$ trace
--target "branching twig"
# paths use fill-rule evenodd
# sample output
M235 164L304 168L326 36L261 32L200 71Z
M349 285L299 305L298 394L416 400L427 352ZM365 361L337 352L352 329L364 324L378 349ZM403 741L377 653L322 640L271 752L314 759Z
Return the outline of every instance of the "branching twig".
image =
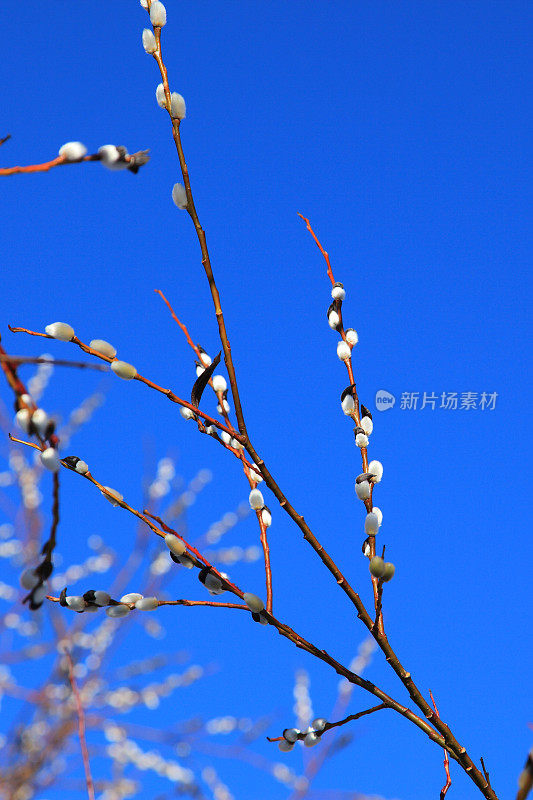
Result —
M85 717L81 699L74 674L74 666L70 652L65 651L65 656L68 663L68 671L69 679L75 699L78 719L78 729L80 744L84 766L86 782L89 800L94 800L95 795L85 734Z

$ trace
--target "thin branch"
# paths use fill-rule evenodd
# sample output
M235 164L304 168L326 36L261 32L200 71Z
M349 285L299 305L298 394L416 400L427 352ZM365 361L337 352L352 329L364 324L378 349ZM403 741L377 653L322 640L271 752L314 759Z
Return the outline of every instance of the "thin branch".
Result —
M77 164L88 162L100 161L102 156L98 153L87 155L79 159L71 160L59 155L53 159L43 163L5 168L0 168L0 176L6 176L15 174L48 172L51 169L59 166ZM133 154L124 153L123 160L128 164L127 169L132 172L137 172L140 166L149 160L148 151L140 151ZM0 145L5 141L9 136L0 141Z
M0 139L0 146L2 145L11 138L11 134L7 134L7 135L1 138Z
M446 782L440 793L440 800L444 800L446 794L451 785L451 779L449 767L449 760L448 753L444 749L444 766L446 778ZM431 689L429 692L435 711L435 713L439 716L438 708L437 708ZM488 784L490 787L490 784L488 780L488 776L484 768L483 759L481 759L484 774Z
M68 663L68 671L69 679L75 699L78 719L78 731L84 766L86 782L89 800L94 800L95 796L94 787L91 771L85 733L85 717L81 699L74 674L74 666L70 652L65 651L65 655Z
M375 712L386 708L390 708L389 704L383 703L378 705L357 713L348 716L338 721L332 723L328 722L322 730L320 735L331 729L341 726ZM274 742L281 741L285 738L282 736L274 738L266 737L269 742ZM298 739L305 740L306 733L302 732L298 735Z

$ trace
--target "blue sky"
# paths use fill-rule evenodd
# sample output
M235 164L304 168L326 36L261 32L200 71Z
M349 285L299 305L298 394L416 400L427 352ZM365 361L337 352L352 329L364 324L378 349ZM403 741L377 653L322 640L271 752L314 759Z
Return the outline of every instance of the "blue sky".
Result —
M375 412L370 457L381 459L386 473L377 493L384 520L379 536L398 572L385 593L385 618L390 641L424 693L431 687L442 715L475 759L483 755L499 797L511 797L531 740L528 571L531 555L527 504L531 383L526 372L530 238L527 231L531 194L526 129L531 67L525 50L532 8L524 2L491 3L351 2L168 2L163 44L171 87L188 101L182 133L197 208L211 249L251 438L285 492L365 599L370 599L367 562L361 555L363 510L352 489L361 462L338 398L347 381L325 313L331 299L324 264L297 211L310 218L347 290L343 319L360 333L353 361L361 400ZM88 164L2 179L2 343L11 353L41 354L42 342L7 332L7 323L41 330L55 319L70 322L81 339L106 338L146 376L187 398L195 375L191 351L153 289L163 289L193 336L212 356L220 349L211 301L190 219L172 205L170 193L179 172L166 114L156 106L157 66L140 45L146 14L136 1L96 2L27 4L2 9L3 25L14 33L0 65L3 105L0 135L13 134L0 152L2 166L47 161L67 140L82 140L92 152L108 142L151 151L151 162L136 176ZM338 682L333 673L239 612L169 609L158 612L169 630L161 648L186 648L197 663L218 662L221 671L157 711L162 726L182 715L275 717L269 735L292 723L294 670L309 669L314 710L328 715ZM111 377L103 384L107 402L71 444L102 483L117 487L134 506L142 505L142 477L161 458L170 454L187 480L206 467L214 476L189 513L188 525L197 534L248 497L247 485L231 457L178 416L175 407L136 382L129 385ZM316 778L316 788L348 790L404 800L436 796L443 780L441 752L392 712L353 724L354 740ZM300 533L266 493L273 515L271 538L276 615L347 664L366 632ZM59 547L67 562L87 556L86 536L98 533L124 557L136 532L133 521L66 474ZM97 374L57 369L42 404L64 417L100 384ZM218 771L236 798L286 798L289 790L248 765L224 759ZM442 392L498 393L494 410L438 408ZM404 691L377 653L366 675L401 701ZM260 564L236 564L231 573L244 588L264 593ZM201 586L182 570L170 589L177 596L203 598ZM452 767L453 795L466 799L481 796L463 773ZM227 535L239 547L258 543L251 517ZM394 409L378 412L373 398L381 388L397 397ZM80 356L72 346L46 341L46 351L65 358ZM133 635L114 656L116 667L137 653ZM418 409L401 409L401 393L420 393ZM419 408L424 392L439 396L436 409ZM368 706L367 696L355 691L351 713ZM253 750L271 758L273 746L260 739ZM291 768L302 757L296 752L282 758Z

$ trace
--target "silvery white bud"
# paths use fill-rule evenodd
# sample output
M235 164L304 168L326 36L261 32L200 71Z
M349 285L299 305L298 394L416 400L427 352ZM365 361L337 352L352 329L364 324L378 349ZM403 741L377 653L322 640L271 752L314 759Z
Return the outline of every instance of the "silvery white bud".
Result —
M243 450L244 448L240 441L234 438L232 438L230 443L231 447L232 447L237 450Z
M383 579L385 583L391 580L395 573L395 565L391 562L385 562L384 568Z
M314 731L319 732L323 731L328 721L324 718L317 718L312 722L311 727Z
M199 377L205 372L205 368L203 365L199 364L197 364L196 367L196 373L197 377Z
M334 300L338 300L343 301L345 298L345 291L342 283L337 282L334 285L331 292L331 295Z
M288 740L282 739L283 740L279 741L278 746L279 750L283 752L289 752L293 749L294 745L295 744L287 741Z
M87 148L80 142L66 142L59 150L59 156L64 158L67 161L76 161L81 159L87 154Z
M264 505L264 499L261 491L257 489L253 489L249 495L249 499L250 507L255 510L261 509Z
M369 441L367 435L363 433L358 433L355 438L356 445L361 448L367 448L369 443Z
M99 610L97 606L95 605L87 605L85 609L85 613L95 613Z
M340 318L337 312L333 308L328 315L328 323L330 327L334 330L336 330L340 322Z
M353 346L357 344L358 342L358 335L356 331L352 328L348 328L345 332L346 339L349 344Z
M378 520L378 526L381 526L383 518L383 515L381 509L375 506L372 509L372 513L373 513L377 516Z
M368 436L373 432L373 422L371 418L367 416L361 418L360 426Z
M225 400L224 400L222 405L220 404L217 405L217 410L219 414L223 414L224 411L227 415L230 412L230 408L229 403Z
M39 582L39 579L34 570L35 569L29 568L24 570L20 577L20 583L23 588L29 591L33 589Z
M289 728L284 730L282 735L287 742L294 744L298 739L301 730L294 728Z
M65 600L68 607L77 612L84 611L86 606L84 598L81 596L66 596Z
M127 615L130 611L130 607L125 604L114 605L106 608L106 612L107 616L114 618L123 617Z
M307 747L312 747L319 743L320 739L315 732L308 732L304 739L304 745Z
M215 434L216 432L216 428L212 425L207 425L205 429L206 434L211 435Z
M363 482L355 484L355 491L359 499L364 500L369 499L370 495L370 486L367 480Z
M266 507L262 508L261 517L263 523L265 527L270 527L272 523L272 519L270 510Z
M148 9L148 0L140 0L140 4L144 9Z
M135 602L135 608L139 610L150 611L156 609L160 603L156 597L146 597L141 599L140 599Z
M31 405L33 401L30 395L25 393L20 396L20 400L27 404L27 405Z
M134 378L137 374L137 370L133 365L121 360L116 360L111 363L111 370L120 378L126 380L130 380Z
M124 595L120 598L120 602L127 603L135 603L139 600L143 599L143 594L132 592L134 593L128 593Z
M185 101L182 95L176 92L171 92L171 117L178 119L184 119L186 116L186 106Z
M51 337L63 341L70 341L75 335L74 329L66 323L60 322L56 322L45 326L45 332Z
M49 423L49 419L45 411L41 408L37 408L33 413L32 418L32 422L35 427L40 435L43 436Z
M121 159L121 153L115 145L109 144L99 147L98 152L100 156L100 162L109 169L116 169L118 163ZM124 161L124 167L128 166Z
M75 471L79 473L80 474L86 474L89 470L87 463L80 459L76 464L75 469Z
M179 555L177 557L181 565L185 567L187 569L191 569L194 567L194 563L192 559L187 555Z
M365 532L367 536L374 536L378 533L379 525L379 519L377 513L371 512L367 514L365 521Z
M143 47L148 54L153 54L157 50L157 46L155 37L153 33L149 28L145 28L142 33L142 41Z
M112 358L116 357L116 349L108 342L104 340L99 339L95 339L90 341L90 348L97 351L103 355Z
M207 589L214 591L218 593L222 588L222 582L217 576L210 573L206 576L204 585L205 585Z
M245 592L243 598L245 603L252 612L259 613L264 609L264 604L261 598L254 594Z
M351 393L347 393L341 402L342 409L345 415L350 416L355 410L355 402Z
M31 418L31 414L28 408L23 408L16 412L15 417L16 422L23 431L27 433L29 432L29 427Z
M123 500L123 495L117 491L108 486L104 486L104 488L108 494L102 491L101 490L101 494L115 507L119 506L121 501Z
M212 377L213 388L215 392L224 392L227 388L227 383L224 376L217 374Z
M369 561L369 569L371 574L375 577L379 578L383 576L385 572L385 562L381 557L375 556Z
M166 23L166 10L164 4L158 0L152 1L150 8L150 18L151 22L154 27L163 27Z
M40 457L42 465L47 469L52 472L57 472L60 466L59 457L57 452L55 448L50 447L42 451Z
M188 200L185 188L180 182L174 184L172 191L172 197L173 201L178 208L182 209L186 209Z
M369 541L364 541L362 551L365 557L369 557L370 555L371 550L370 546Z
M370 478L372 483L377 483L381 481L383 473L383 466L380 461L374 460L369 463L368 468L368 472L373 474L374 477Z
M156 88L156 100L159 106L163 108L167 108L167 102L163 84L161 82Z
M94 593L94 601L95 605L100 606L106 606L109 602L111 598L107 592L100 590L96 590Z
M223 442L227 445L229 445L232 439L231 435L226 431L221 431L220 433L220 437Z
M256 483L259 483L263 481L263 476L260 474L259 469L256 464L253 463L252 466L253 470L251 471L250 476Z
M186 420L188 420L193 419L195 415L193 411L187 407L182 406L179 411L180 415Z
M186 551L186 546L184 542L178 536L169 533L165 535L164 540L166 545L172 553L173 552L177 557L183 555Z
M351 350L349 346L345 341L341 340L337 346L337 354L340 360L344 361L350 358L351 354Z
M32 594L33 607L39 607L43 602L46 596L47 592L46 586L42 584L35 589Z

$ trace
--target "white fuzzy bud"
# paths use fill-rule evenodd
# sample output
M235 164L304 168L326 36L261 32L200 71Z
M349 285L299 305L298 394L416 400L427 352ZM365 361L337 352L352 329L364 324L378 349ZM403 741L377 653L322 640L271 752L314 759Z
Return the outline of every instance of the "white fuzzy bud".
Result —
M294 747L294 743L288 742L287 740L283 739L278 743L278 747L281 752L290 752Z
M374 460L369 463L368 468L368 472L373 474L375 476L370 479L372 483L378 483L381 481L383 473L383 466L379 460Z
M210 573L206 575L204 584L206 588L214 592L219 593L222 588L222 583L219 577Z
M183 555L186 551L186 546L184 542L178 536L169 533L165 535L164 539L165 543L169 550L177 556Z
M382 523L383 517L383 515L381 509L375 506L372 509L372 513L373 513L377 516L378 520L378 526L380 527Z
M41 408L37 408L34 412L32 418L32 422L35 427L40 435L43 436L49 423L49 419L45 411Z
M241 442L234 438L232 438L230 442L231 447L239 451L244 449L243 444L242 446Z
M120 602L127 603L135 603L139 600L143 599L143 594L132 592L134 593L128 593L124 595L120 598Z
M371 418L367 416L361 418L360 426L368 436L373 432L373 422Z
M77 612L84 611L86 606L84 598L81 596L68 596L64 599L68 607Z
M34 606L40 606L43 602L47 594L47 590L46 585L42 584L35 589L32 594L32 598Z
M177 556L181 565L185 567L187 569L191 569L194 567L194 563L192 559L187 555L181 555Z
M74 329L66 323L60 322L56 322L45 326L45 332L51 337L63 341L70 341L75 335Z
M387 582L391 580L395 573L395 565L391 562L385 562L385 567L383 577L384 582Z
M148 0L140 0L140 4L144 9L148 9Z
M367 448L369 443L369 441L367 435L362 433L358 433L355 438L356 445L361 448Z
M79 473L80 474L86 474L89 470L87 463L80 459L76 464L75 469L75 471Z
M126 161L121 157L121 153L115 145L108 144L102 146L98 149L98 153L100 156L100 162L107 168L112 170L125 169L128 165Z
M219 414L223 414L225 412L227 415L230 411L230 408L229 403L225 400L224 400L222 405L220 404L217 405L217 410Z
M358 335L357 333L354 329L350 328L345 331L345 333L346 339L349 344L353 346L357 344L358 342Z
M133 365L121 360L116 360L111 363L111 369L116 375L122 379L126 380L130 380L134 378L137 374L137 370Z
M309 731L306 735L304 739L304 745L307 747L312 747L319 743L320 737L313 731Z
M58 454L55 448L50 447L42 451L40 456L41 462L44 467L50 471L56 473L59 469L60 465L59 458Z
M353 397L351 394L347 394L341 402L342 409L345 415L350 416L355 410L355 402Z
M245 603L252 612L256 613L260 613L264 608L264 604L261 598L254 594L250 593L244 593L243 598Z
M153 31L147 28L145 28L142 33L142 42L144 50L149 54L153 54L157 50L157 46L155 37Z
M124 496L117 491L108 486L104 486L105 492L101 490L101 494L115 507L119 506L121 500L122 502Z
M150 18L151 22L154 27L163 27L166 23L166 10L164 4L158 0L153 0L150 7Z
M351 350L349 346L345 341L341 340L337 346L337 354L340 360L344 361L350 358L351 354Z
M257 510L261 509L264 505L264 499L261 491L257 489L253 489L249 495L249 500L250 506L253 510Z
M112 358L116 357L116 349L108 342L104 340L99 339L95 339L90 341L90 348L97 351L103 355Z
M260 474L259 469L255 463L253 463L252 466L253 469L250 474L251 479L257 483L259 483L263 481L263 476Z
M337 283L332 287L331 295L334 300L338 300L343 301L345 298L345 291L341 283Z
M177 119L184 119L186 116L186 106L185 101L182 95L176 92L171 92L171 117Z
M227 383L225 378L221 375L217 374L212 377L212 382L213 388L215 392L224 392L227 388Z
M172 191L172 197L173 201L178 208L182 209L186 209L188 200L185 188L180 182L174 184Z
M365 532L367 536L374 536L378 533L379 525L379 520L378 515L373 512L367 514L365 521Z
M83 158L87 152L87 148L80 142L66 142L59 150L59 156L63 158L67 161L77 161Z
M114 605L107 608L106 611L107 616L114 618L123 617L127 615L130 611L130 607L125 604L117 604L119 605Z
M182 406L179 411L180 415L186 420L188 420L193 419L195 415L193 411L187 407Z
M301 730L294 728L288 728L283 731L283 737L288 743L293 744L297 741Z
M328 316L328 323L330 327L335 331L340 323L340 318L338 314L335 310L331 310Z
M328 721L324 718L317 718L312 722L311 727L315 732L319 732L323 731Z
M154 610L159 606L159 600L155 597L145 597L140 599L135 602L135 608L139 610L149 611Z
M161 82L156 88L156 100L159 106L163 108L167 108L167 102L163 84Z
M20 583L23 588L29 591L33 589L39 582L39 579L34 570L35 569L29 568L24 570L20 577Z
M358 498L362 500L367 500L370 496L370 486L368 481L363 481L363 482L355 484L355 491Z
M96 590L94 593L94 601L95 605L100 606L106 606L109 602L111 598L107 592L100 590Z
M212 425L207 425L205 429L206 434L211 435L215 434L216 432L216 428Z
M220 437L223 442L227 445L229 445L232 440L232 439L231 435L227 432L225 431L221 431L220 433Z
M203 365L197 364L196 367L196 373L197 377L199 377L205 372L205 368Z
M24 432L29 433L29 426L31 418L31 414L28 408L23 408L18 411L15 415L15 419L17 424Z
M265 527L270 527L272 523L272 518L271 513L266 507L262 509L261 516L262 521Z

